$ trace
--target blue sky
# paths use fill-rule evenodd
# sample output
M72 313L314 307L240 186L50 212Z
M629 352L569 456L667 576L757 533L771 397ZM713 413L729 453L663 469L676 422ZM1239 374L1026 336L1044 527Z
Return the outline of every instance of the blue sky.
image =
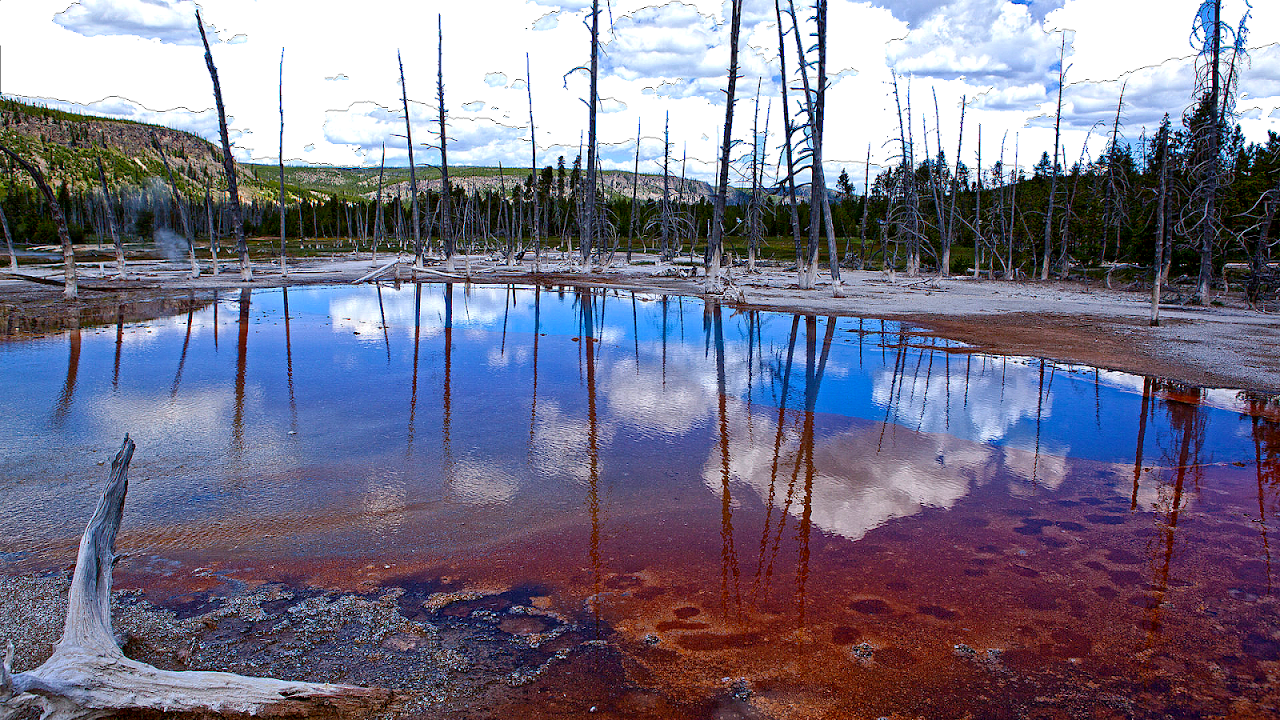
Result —
M396 49L403 54L417 142L435 143L436 12L444 14L445 76L451 163L527 165L530 152L524 54L530 54L540 165L575 156L586 122L584 72L588 49L585 0L489 0L458 4L371 0L359 4L321 0L208 0L200 5L217 42L214 48L240 158L273 163L278 153L277 71L281 47L285 48L285 159L292 163L375 165L385 140L391 164L406 164L399 107ZM833 0L830 5L830 63L834 82L829 95L827 155L830 178L846 167L859 185L868 144L876 167L888 161L897 129L890 84L891 69L910 80L919 153L926 119L931 151L936 145L933 93L937 93L943 147L953 157L961 97L968 101L963 160L975 165L977 126L982 124L984 165L998 158L1002 140L1009 163L1016 138L1028 167L1052 141L1052 115L1061 32L1067 32L1067 86L1064 103L1066 157L1080 157L1089 127L1111 120L1122 84L1127 84L1124 135L1135 140L1167 111L1178 116L1191 98L1191 28L1199 0L917 0L858 2ZM0 40L6 60L0 92L104 114L154 121L215 138L217 121L189 0L0 0ZM637 120L642 124L641 169L659 170L663 116L670 113L675 156L688 149L690 174L710 178L723 116L728 3L717 0L676 0L664 4L616 0L603 15L601 150L606 168L632 168ZM1242 77L1239 108L1245 133L1255 140L1280 127L1280 3L1258 3L1250 27L1251 62ZM769 110L771 145L777 147L780 123L773 2L746 0L736 138L748 139L756 84L762 85L762 117ZM1239 17L1244 0L1227 0L1226 16ZM418 147L418 161L434 162L436 152ZM1089 137L1093 154L1103 142L1097 131Z

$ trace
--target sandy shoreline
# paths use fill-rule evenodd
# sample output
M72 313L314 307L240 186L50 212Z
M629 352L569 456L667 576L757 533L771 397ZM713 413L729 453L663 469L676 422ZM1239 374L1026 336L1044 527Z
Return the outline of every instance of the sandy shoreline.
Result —
M1222 295L1220 305L1207 308L1167 304L1161 307L1162 326L1149 327L1150 304L1148 291L1108 290L1099 285L1075 281L1023 282L976 280L967 277L925 278L890 277L880 272L843 270L843 297L834 297L827 277L813 290L799 290L794 271L769 267L751 275L739 266L731 271L732 285L721 301L729 305L765 310L901 320L918 326L928 333L964 342L990 353L1034 356L1151 376L1191 384L1280 394L1280 317L1248 310L1236 295ZM82 325L116 321L126 303L125 321L162 314L215 290L245 287L230 262L217 277L207 272L193 281L182 263L139 263L131 283L115 282L89 266L81 270L81 284L100 289L84 289L78 302L62 303L59 288L13 279L0 279L0 323L10 335L56 331L75 310ZM611 266L587 274L556 258L545 262L536 274L530 261L513 267L473 256L468 270L460 259L452 280L478 283L575 284L657 293L702 296L702 279L687 277L687 266L657 266L654 256L636 256L637 264L627 265L619 256ZM351 283L395 258L384 254L374 266L368 255L327 259L291 260L289 277L281 277L278 266L256 261L253 288ZM448 281L441 265L431 264L416 276L423 281ZM23 271L60 279L60 271L51 267ZM403 280L412 278L408 267L400 270Z

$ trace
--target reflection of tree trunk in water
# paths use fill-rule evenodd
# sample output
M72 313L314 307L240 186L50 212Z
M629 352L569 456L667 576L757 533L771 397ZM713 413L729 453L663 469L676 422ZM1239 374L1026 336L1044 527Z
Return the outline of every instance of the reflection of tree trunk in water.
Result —
M1264 479L1262 444L1263 428L1263 421L1260 416L1265 408L1265 403L1252 399L1252 435L1255 446L1255 460L1259 514L1259 526L1266 560L1267 578L1267 595L1271 595L1272 589L1271 555L1266 525Z
M595 360L595 333L593 313L593 291L588 289L579 294L583 328L582 345L586 358L586 381L588 396L588 450L589 472L588 505L591 518L590 558L593 584L591 607L594 625L594 634L598 639L600 632L600 599L602 576L600 543L599 461L595 374L594 364Z
M500 349L500 356L505 358L505 342L507 334L509 315L514 288L512 285L507 285L504 291L504 309ZM508 252L508 258L514 257L514 253Z
M189 309L187 321L187 327L183 347L171 391L171 399L176 397L185 365L191 334L193 322L193 310ZM194 303L194 291L190 291L189 300Z
M533 348L532 371L533 371L531 401L531 414L529 428L529 438L527 450L528 462L532 467L535 437L537 396L538 369L540 330L540 302L541 286L535 286L535 323L533 339Z
M791 329L786 362L783 372L773 454L771 463L769 492L766 505L766 515L761 538L758 561L752 588L752 596L753 602L757 598L772 521L772 514L775 502L776 485L784 427L789 382L800 316L794 315ZM772 559L765 580L766 587L772 572Z
M70 317L71 327L69 331L69 354L66 378L53 413L53 426L60 429L64 424L69 413L74 397L77 381L79 363L81 351L81 335L79 314L77 310Z
M662 309L662 354L661 358L662 364L661 372L662 384L665 389L667 347L668 329L668 298L664 295L661 301Z
M113 369L113 376L112 385L113 391L118 390L118 385L123 338L124 310L122 305L117 305L116 342Z
M809 573L810 541L812 532L813 486L816 470L814 459L816 402L832 343L836 321L836 317L828 317L821 354L815 370L814 361L816 318L806 317L806 391L804 423L801 442L802 451L805 455L805 483L802 515L798 531L800 550L797 571L797 600L799 625L803 627L805 622L807 581Z
M239 304L237 362L237 369L235 381L235 397L232 436L232 453L238 457L244 452L244 438L243 425L248 333L250 314L251 290L247 288L243 288L240 293Z
M882 450L886 430L889 425L890 414L895 403L894 396L896 390L900 391L900 377L904 374L906 359L906 343L905 336L900 333L898 339L897 348L889 392L885 405L885 414L881 424L881 431L877 446L877 454ZM888 343L882 342L882 346Z
M965 381L964 394L962 407L967 408L970 383L971 365L972 356L971 353L966 352L966 358Z
M933 342L931 342L929 353L929 362L926 371L925 385L923 390L921 408L917 430L918 433L922 429L926 414L932 375L932 369L935 353Z
M218 348L219 322L218 316L219 306L219 295L218 290L214 289L213 306L213 337L215 353L217 352Z
M725 363L725 349L723 332L722 309L718 303L708 301L706 308L711 315L711 319L717 374L718 408L718 425L721 466L722 515L721 519L722 559L721 598L722 610L727 616L731 595L736 608L736 616L741 620L741 596L739 582L740 575L736 551L732 521L732 500L730 486L730 462ZM729 585L732 578L732 591Z
M442 451L443 475L446 482L451 482L453 475L453 462L451 446L451 413L452 407L451 384L451 363L452 347L453 283L445 283L444 358L444 376L442 406Z
M1136 511L1142 466L1147 420L1150 408L1152 381L1151 377L1145 377L1135 456L1135 461L1133 475L1133 484L1131 500L1131 511Z
M633 332L635 359L637 375L639 375L640 365L639 350L638 311L635 291L631 291L631 297L633 313ZM628 264L630 261L630 248L628 251ZM631 240L629 236L629 249Z
M1187 470L1189 465L1193 437L1197 439L1195 457L1199 458L1199 435L1197 424L1199 409L1197 397L1191 403L1175 401L1168 402L1171 430L1181 435L1172 500L1162 531L1164 541L1160 567L1156 572L1152 582L1154 595L1148 603L1147 624L1148 633L1147 644L1148 649L1154 647L1161 630L1160 609L1163 604L1168 589L1174 543Z
M1045 361L1041 358L1039 364L1039 378L1037 404L1036 419L1036 428L1032 483L1034 487L1038 478L1038 465L1040 457L1041 433L1044 390Z
M407 440L406 457L411 456L416 429L416 407L419 360L421 305L421 283L415 283L415 311L413 364L412 369L410 406Z
M377 290L380 314L381 325L384 333L384 344L386 351L388 366L391 364L391 358L389 344L389 335L382 295L381 290L381 283L375 283Z
M287 288L282 288L283 294L283 303L286 343L286 359L287 383L291 416L291 431L296 435L297 429L297 410L294 383L291 348L290 317ZM285 261L282 256L282 268Z
M945 395L945 429L949 430L951 389L950 388L950 361L951 353L948 351L944 351Z

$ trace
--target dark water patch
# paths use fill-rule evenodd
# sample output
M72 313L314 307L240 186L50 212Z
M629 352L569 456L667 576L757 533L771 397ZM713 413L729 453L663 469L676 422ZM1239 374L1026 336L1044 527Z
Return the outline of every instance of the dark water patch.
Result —
M891 612L891 606L883 600L879 599L864 599L850 603L849 608L859 613L869 615L883 615Z

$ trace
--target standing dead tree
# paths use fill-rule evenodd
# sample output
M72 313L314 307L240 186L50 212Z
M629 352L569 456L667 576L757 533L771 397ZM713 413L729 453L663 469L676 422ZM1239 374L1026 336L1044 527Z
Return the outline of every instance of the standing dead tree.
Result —
M411 129L411 122L407 99L407 88L405 83L403 65L399 50L397 56L402 94L402 99L406 128L406 143L408 151L412 216L412 234L415 259L415 265L422 267L424 252L420 229L417 186Z
M1166 246L1168 242L1167 194L1168 188L1168 165L1170 158L1169 132L1170 128L1169 118L1166 114L1157 134L1156 160L1160 163L1160 174L1156 208L1157 234L1155 241L1155 255L1153 267L1152 300L1150 326L1160 326L1159 310L1166 258Z
M641 131L641 122L638 117L637 124L637 131L635 160L633 172L633 189L629 214L628 242L626 258L629 265L632 261L633 243L635 231L635 219L638 195L638 170L640 153ZM534 169L536 172L536 164Z
M1123 164L1125 153L1119 142L1120 124L1125 86L1122 86L1114 120L1111 140L1107 149L1107 194L1105 210L1106 227L1114 232L1116 244L1117 260L1120 249L1120 234L1124 223L1127 218L1127 209L1124 202L1127 186ZM1100 257L1100 263L1105 265L1108 240L1108 234L1104 232Z
M1060 172L1059 163L1062 98L1066 68L1065 61L1065 31L1062 36L1059 67L1057 107L1055 118L1055 130L1054 153L1051 165L1051 177L1047 208L1045 219L1043 256L1040 274L1040 280L1044 281L1048 280L1052 254L1051 249L1051 238L1058 177Z
M452 230L450 209L451 199L451 188L448 171L446 123L446 111L444 97L443 70L443 46L442 15L438 13L438 74L437 93L439 136L439 148L441 156L440 170L442 179L441 190L440 224L442 245L445 258L445 271L452 273L454 269L455 244Z
M72 300L78 297L77 275L74 252L65 217L61 206L38 167L27 161L5 145L0 144L0 150L19 164L31 177L49 205L62 247L64 262L64 299ZM8 236L6 220L6 236ZM12 260L16 267L16 259Z
M13 238L6 215L4 213L2 204L0 206L0 230L3 231L6 243L6 247L10 260L10 270L18 270L18 264L16 254L13 243ZM121 271L123 274L123 266L121 266Z
M592 0L592 8L590 14L590 30L591 36L589 73L590 77L587 152L586 186L584 191L585 202L582 206L580 252L584 268L589 270L599 224L597 215L597 112L599 103L598 90L599 43L599 0Z
M1239 65L1246 52L1247 24L1252 6L1246 1L1246 11L1235 28L1222 22L1222 0L1204 0L1199 7L1192 29L1191 42L1198 51L1196 63L1196 98L1184 120L1190 135L1190 151L1189 174L1194 186L1179 223L1182 234L1195 238L1200 262L1196 296L1201 306L1210 304L1214 252L1223 234L1220 199L1226 181L1223 158L1224 137L1228 130L1230 117L1234 114ZM1224 38L1227 42L1226 52L1230 55L1226 74L1222 70Z
M375 202L376 208L375 213L372 249L371 266L377 266L377 252L378 244L382 237L384 226L384 217L382 200L385 174L385 142L382 146L378 187Z
M722 290L719 277L723 248L723 224L728 187L730 155L732 146L732 129L738 66L739 42L742 12L742 0L731 0L730 59L726 97L726 112L720 154L720 161L716 194L714 199L712 223L704 260L706 274L705 293L716 293Z
M235 162L232 155L225 110L218 76L200 14L197 9L196 14L197 24L205 51L205 60L212 82L219 119L222 150L222 163L227 182L233 229L235 235L237 252L239 256L241 277L242 281L250 281L252 277L252 268L250 264L246 239L243 224L243 217L239 197Z
M802 253L795 175L796 171L792 139L796 130L792 122L788 97L788 75L786 69L785 34L783 28L781 7L779 0L775 0L775 14L778 33L778 52L781 80L780 84L784 129L783 144L787 167L786 179L788 195L789 210L794 242L796 259L801 282L803 285L805 270ZM793 26L791 32L798 32L798 28Z
M539 209L539 198L540 192L537 181L538 164L537 166L536 127L534 122L529 55L526 52L526 86L528 102L530 123L531 172L535 174L535 180L532 195L532 214L533 218L532 229L534 248L534 272L540 272L541 250L541 217Z
M178 213L183 236L188 246L189 261L191 266L190 277L194 279L199 277L200 273L198 262L195 255L193 234L185 201L180 195L173 172L163 148L156 135L153 131L150 135L152 144L159 154L166 171L169 183L172 203L175 207Z
M112 464L106 487L82 537L70 589L64 633L51 657L33 671L12 673L14 647L10 641L0 671L0 715L8 716L40 709L45 720L88 720L123 711L278 717L306 717L315 714L364 715L386 708L391 695L383 689L256 678L221 672L167 671L127 658L116 643L110 617L112 570L119 557L115 553L115 540L120 527L127 488L127 472L135 447L127 435Z
M282 48L280 64L279 85L279 106L280 122L279 145L279 187L280 239L280 263L282 275L287 277L286 242L286 210L285 181L283 157L284 122L283 93L283 74L284 48Z
M101 157L96 158L103 198L106 222L112 240L116 255L118 272L118 279L127 280L125 258L122 242L116 227L111 198L106 181L104 166ZM0 220L4 225L4 230L8 239L8 230L7 221L4 220L2 211L0 211ZM16 257L13 257L13 265L16 270ZM12 249L10 240L10 253L12 258Z

